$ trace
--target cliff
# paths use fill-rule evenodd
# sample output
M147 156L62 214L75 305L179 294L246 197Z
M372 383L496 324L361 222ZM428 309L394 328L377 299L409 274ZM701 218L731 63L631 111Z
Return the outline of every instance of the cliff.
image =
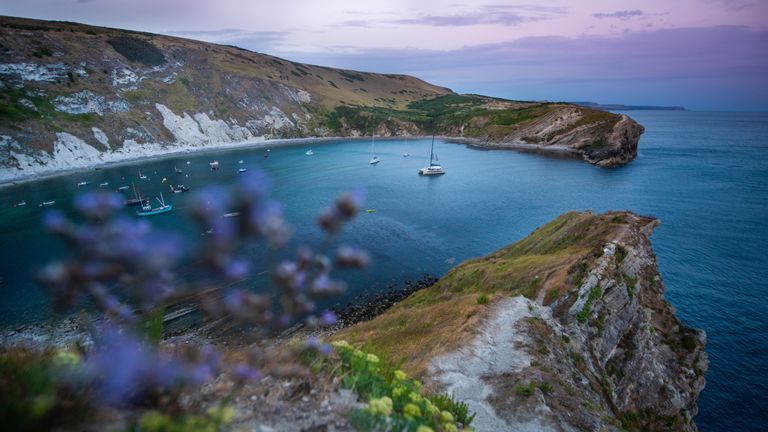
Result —
M32 175L172 152L284 138L341 136L382 135L444 135L471 138L480 145L574 153L602 167L619 165L633 160L642 128L627 117L573 105L514 101L475 95L460 95L410 76L361 72L303 64L237 48L166 36L68 23L0 17L0 182Z
M394 359L404 359L404 369L425 379L432 387L454 394L478 413L473 426L480 430L566 431L577 430L697 430L693 422L698 394L704 386L707 363L704 333L685 326L674 316L672 307L663 299L664 286L648 236L659 221L625 212L598 214L573 212L563 215L511 246L455 267L431 288L422 289L375 319L349 327L335 337L362 342Z

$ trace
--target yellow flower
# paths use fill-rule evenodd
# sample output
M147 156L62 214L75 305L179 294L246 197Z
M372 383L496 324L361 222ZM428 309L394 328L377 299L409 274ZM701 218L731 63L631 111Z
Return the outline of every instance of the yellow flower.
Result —
M376 355L372 354L367 354L367 361L371 363L377 363L379 362L379 358Z
M392 392L393 397L398 398L403 395L406 390L404 387L402 387L398 386L393 389Z
M363 358L365 355L361 350L357 349L354 352L354 356L356 357Z
M417 428L416 432L434 432L432 428L427 426L422 425Z
M56 352L53 358L54 363L58 365L75 365L79 363L81 359L81 357L78 353L70 351L63 350Z
M371 412L375 414L379 414L384 416L388 416L392 413L393 403L392 399L386 396L385 397L370 399L368 408Z
M419 403L422 401L422 397L418 394L413 392L412 391L409 395L410 400L415 403Z
M207 410L207 413L213 418L224 424L230 423L234 418L236 414L235 410L229 406L218 406L216 407L212 407Z
M426 409L428 413L432 415L436 415L440 413L440 409L430 402L432 401L426 400Z
M454 418L452 414L450 412L446 411L442 411L440 415L441 417L441 421L443 422L447 422L451 423L454 422Z
M421 416L421 412L418 406L414 404L410 403L409 403L404 406L403 411L405 417L411 419L416 418Z
M408 377L406 373L401 370L396 370L394 373L396 379L402 381L406 380Z
M446 423L442 425L444 430L447 432L458 432L457 427L452 423Z
M351 347L349 343L345 340L341 340L337 341L334 341L330 344L335 348L339 349L343 349L350 348Z

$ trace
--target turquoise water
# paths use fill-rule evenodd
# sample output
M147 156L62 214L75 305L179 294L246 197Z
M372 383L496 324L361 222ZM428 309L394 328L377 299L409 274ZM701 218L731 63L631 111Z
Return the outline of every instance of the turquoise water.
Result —
M708 333L710 366L697 420L701 430L759 430L768 419L768 378L765 373L768 363L768 174L768 114L649 111L628 113L646 127L637 161L621 169L603 170L581 162L508 151L485 151L439 142L437 151L448 174L435 178L418 177L417 170L425 164L429 149L429 141L382 141L376 144L382 163L370 167L368 141L343 141L313 146L315 156L305 156L308 146L274 148L266 160L261 150L239 150L166 159L65 176L0 189L0 295L0 324L27 321L45 316L46 304L29 274L48 259L62 253L62 246L43 235L38 223L42 211L36 204L53 199L65 210L79 180L91 181L90 189L107 180L111 188L129 183L121 178L135 179L140 168L150 179L136 182L147 195L168 191L160 182L162 175L175 180L174 164L190 175L181 182L195 188L214 183L229 184L237 178L237 160L244 159L246 167L264 169L273 178L273 196L284 203L288 219L295 227L298 241L317 245L322 240L312 218L340 193L357 184L366 188L366 208L376 209L376 213L363 213L341 237L344 242L364 246L372 253L374 265L363 273L350 275L351 294L375 290L429 273L439 275L464 259L485 254L513 242L565 211L625 209L658 217L663 222L652 237L667 288L666 295L683 321ZM191 239L202 234L179 220L176 213L151 219L158 225L181 230ZM166 195L181 212L189 195ZM206 163L215 158L221 162L221 169L213 174ZM25 199L29 207L13 208L12 203Z

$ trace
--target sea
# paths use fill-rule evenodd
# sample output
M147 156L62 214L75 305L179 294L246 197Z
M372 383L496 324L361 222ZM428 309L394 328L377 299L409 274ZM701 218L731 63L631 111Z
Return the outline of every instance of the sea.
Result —
M420 177L416 172L428 162L431 140L417 139L378 140L375 148L381 162L371 166L369 140L342 140L271 148L267 159L263 149L246 148L216 152L187 154L73 173L0 188L0 325L10 326L47 319L51 308L32 276L44 263L66 255L66 246L41 229L42 201L51 201L66 213L72 213L71 199L82 190L97 190L103 181L112 189L133 182L147 195L163 195L176 206L174 212L150 219L157 228L177 231L193 242L206 234L182 218L194 191L210 185L230 185L239 180L238 167L264 171L271 180L271 197L283 203L286 219L295 228L294 242L320 248L325 239L314 218L341 193L360 186L365 192L364 210L334 242L364 247L373 257L370 268L344 275L350 290L339 301L384 290L429 274L438 277L463 260L487 254L521 239L537 227L570 210L630 210L662 221L652 237L668 299L683 323L706 331L710 363L696 421L701 431L764 430L768 424L768 234L768 114L678 111L634 111L626 113L645 126L636 160L621 168L604 169L573 159L561 159L514 151L486 150L436 140L436 152L447 173L438 177ZM163 178L192 187L189 194L171 194ZM269 280L263 276L244 282L254 290L260 290ZM207 162L218 160L221 168L212 173ZM91 183L82 189L76 186L81 180ZM24 199L27 207L13 207ZM175 175L174 166L185 171ZM148 177L140 181L139 170Z

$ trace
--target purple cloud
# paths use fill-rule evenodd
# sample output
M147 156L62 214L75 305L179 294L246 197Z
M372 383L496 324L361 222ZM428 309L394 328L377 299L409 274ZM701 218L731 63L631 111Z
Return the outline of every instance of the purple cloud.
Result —
M340 22L336 26L342 27L346 26L353 27L372 27L376 24L417 25L441 27L457 27L493 24L507 26L516 26L526 22L543 21L551 18L556 15L564 14L565 12L562 8L532 5L486 5L477 10L446 14L424 14L411 18L380 20L367 20L357 19ZM465 5L456 4L451 6L460 7Z
M599 19L616 19L625 20L633 18L647 16L640 10L625 10L609 13L596 13L592 16Z

